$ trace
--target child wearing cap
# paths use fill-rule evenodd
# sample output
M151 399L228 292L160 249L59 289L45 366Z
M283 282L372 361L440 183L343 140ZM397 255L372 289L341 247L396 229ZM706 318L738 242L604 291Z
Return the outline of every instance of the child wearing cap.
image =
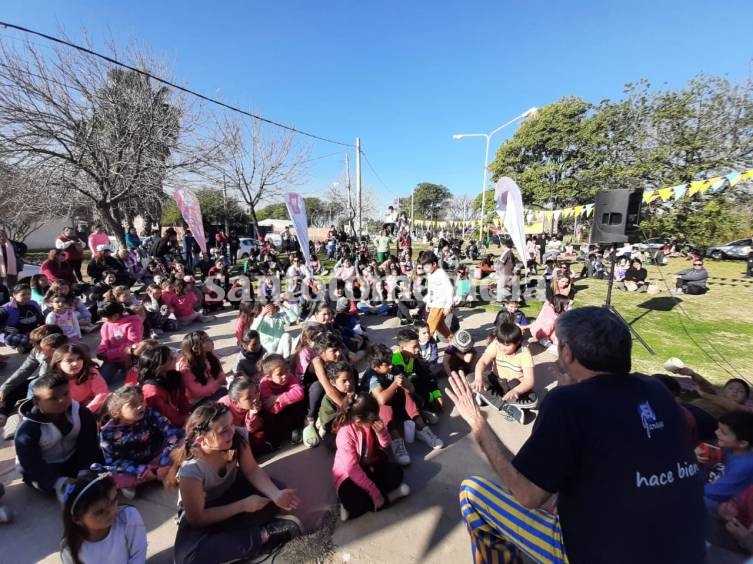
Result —
M470 334L464 330L460 330L454 337L450 345L445 349L442 364L444 372L447 376L460 376L464 379L473 372L473 368L476 362L477 358L473 340Z

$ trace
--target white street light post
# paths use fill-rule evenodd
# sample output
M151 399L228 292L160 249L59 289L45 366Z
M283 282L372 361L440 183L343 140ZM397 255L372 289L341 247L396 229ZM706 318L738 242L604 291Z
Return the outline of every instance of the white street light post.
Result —
M454 134L452 139L459 140L468 137L484 137L486 141L486 145L484 161L482 182L481 219L479 234L479 242L483 242L483 238L485 222L485 194L487 182L488 164L488 160L491 138L502 129L520 120L525 119L537 113L539 108L533 107L505 123L488 133L476 133Z

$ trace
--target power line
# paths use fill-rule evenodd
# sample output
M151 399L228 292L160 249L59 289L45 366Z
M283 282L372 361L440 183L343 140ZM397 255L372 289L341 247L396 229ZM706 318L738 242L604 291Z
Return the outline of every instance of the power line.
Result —
M366 162L368 167L378 180L390 194L394 195L397 193L389 187L382 179L376 171L372 165L365 152L362 150L361 152Z
M192 95L208 102L283 129L324 142L347 147L354 148L353 144L341 142L316 135L263 117L241 109L221 101L189 89L117 60L113 58L69 41L24 27L6 22L0 21L0 26L43 38L50 41L69 47L127 69L183 92Z

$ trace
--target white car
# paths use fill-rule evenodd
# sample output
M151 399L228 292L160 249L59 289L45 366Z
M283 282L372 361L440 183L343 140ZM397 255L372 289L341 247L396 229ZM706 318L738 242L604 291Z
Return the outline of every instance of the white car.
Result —
M269 242L271 246L277 249L282 249L282 239L280 233L268 233L265 237L266 241Z
M248 237L240 237L239 240L239 246L236 255L237 260L243 260L249 257L252 251L260 246L258 240L254 238Z

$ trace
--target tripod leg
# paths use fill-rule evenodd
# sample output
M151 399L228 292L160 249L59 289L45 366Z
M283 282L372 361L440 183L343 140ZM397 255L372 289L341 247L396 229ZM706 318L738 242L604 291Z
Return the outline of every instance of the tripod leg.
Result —
M604 308L605 307L611 312L627 326L631 333L643 346L650 354L655 355L655 352L650 346L632 326L625 321L625 320L616 309L615 307L610 304L605 304Z

